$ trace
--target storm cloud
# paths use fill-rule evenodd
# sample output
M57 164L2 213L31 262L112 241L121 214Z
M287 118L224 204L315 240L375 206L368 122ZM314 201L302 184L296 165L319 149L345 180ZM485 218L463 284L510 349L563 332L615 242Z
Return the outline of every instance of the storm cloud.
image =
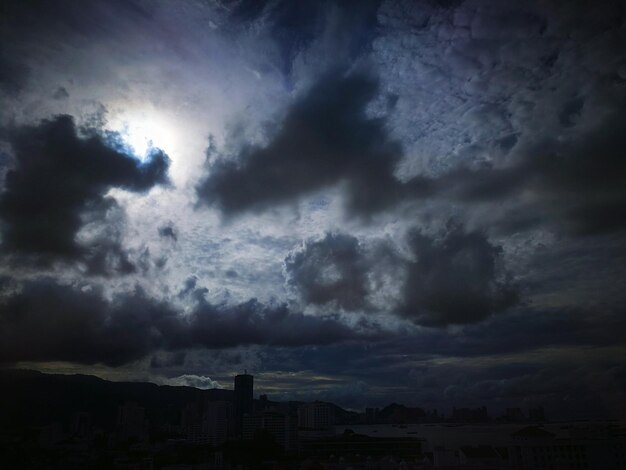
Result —
M416 260L409 264L408 278L404 290L404 298L399 309L400 313L421 325L428 326L446 326L450 324L466 324L480 321L515 304L517 300L517 293L505 279L498 279L498 269L501 262L501 248L492 245L482 232L469 232L454 222L441 237L433 237L415 230L410 236L409 243Z
M357 238L349 235L328 233L322 240L307 242L302 250L291 254L286 260L285 265L289 278L288 283L296 288L305 302L320 305L335 301L338 306L349 310L353 310L364 307L368 292L367 279L367 273L369 269L366 258Z
M6 285L0 300L0 362L30 361L68 361L85 364L101 363L116 366L140 359L159 350L174 351L196 348L216 349L255 344L292 347L313 344L320 345L360 338L376 338L381 332L373 331L359 333L333 317L319 317L290 312L285 305L269 306L253 300L237 305L213 305L204 299L205 289L195 288L189 293L196 301L190 313L183 314L171 303L154 299L138 288L129 293L116 295L109 301L101 290L82 286L63 285L44 277L15 286Z
M96 251L96 257L108 255L98 252L97 246L84 246L77 239L77 235L85 223L91 220L102 220L116 204L106 193L113 187L135 192L144 192L158 184L166 184L169 157L157 149L143 162L126 152L119 142L112 145L93 129L77 129L72 117L65 115L42 121L36 125L12 128L7 131L14 157L14 167L6 173L4 189L0 195L0 218L2 222L2 249L5 253L19 255L43 264L58 260L73 261L89 256L90 252ZM105 243L113 254L122 249L108 236Z
M246 147L235 159L222 158L211 164L207 178L196 189L202 204L218 206L225 214L231 215L247 211L259 211L272 205L289 203L306 194L342 182L346 184L346 205L349 212L359 215L365 215L382 210L399 199L403 189L393 172L402 155L401 145L388 136L383 118L368 117L365 107L378 93L378 81L366 74L335 71L324 76L290 107L276 134L267 145Z
M498 167L490 165L480 169L458 168L431 180L432 196L469 205L489 203L510 203L509 209L493 222L493 226L505 233L517 232L539 227L543 227L570 236L598 235L623 230L626 211L626 189L622 183L626 178L626 161L624 154L626 139L622 130L626 124L622 115L612 114L587 128L577 129L576 135L566 139L546 139L521 146L514 154L513 162Z

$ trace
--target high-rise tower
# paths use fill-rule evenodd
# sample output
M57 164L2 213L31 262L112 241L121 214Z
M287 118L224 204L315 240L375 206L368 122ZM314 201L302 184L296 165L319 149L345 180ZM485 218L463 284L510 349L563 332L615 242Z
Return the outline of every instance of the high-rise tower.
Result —
M243 417L244 415L253 413L253 376L246 373L235 376L234 383L234 406L236 431L239 436L242 430Z

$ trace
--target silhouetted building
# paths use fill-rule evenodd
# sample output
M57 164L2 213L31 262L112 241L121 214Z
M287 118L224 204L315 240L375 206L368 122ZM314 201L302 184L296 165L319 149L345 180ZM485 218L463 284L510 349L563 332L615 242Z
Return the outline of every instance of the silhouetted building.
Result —
M141 441L147 436L147 422L145 418L145 409L135 403L128 402L123 405L118 407L117 418L117 425L116 430L119 438L124 441L126 440L133 439Z
M379 408L366 408L365 413L365 422L368 424L374 424L378 423L379 419Z
M186 436L189 441L197 444L206 443L207 438L202 431L202 414L200 404L201 403L196 401L189 403L182 409L180 425L182 433Z
M215 446L219 446L228 440L234 433L234 412L232 403L223 401L218 401L214 402L206 402L202 422L202 428L207 437L207 443Z
M71 429L70 429L72 436L79 438L85 438L90 437L91 433L92 420L91 413L85 412L76 412L72 414L71 425Z
M433 466L438 467L450 467L457 466L459 461L459 452L456 450L447 448L443 446L435 446L433 450Z
M320 402L314 402L305 404L299 406L297 411L298 421L298 439L301 441L308 441L328 438L334 436L333 419L333 410L329 404Z
M521 409L519 408L507 408L504 417L506 421L511 422L523 422L524 420L524 416Z
M510 461L520 469L561 469L580 468L593 470L618 469L626 468L626 436L620 427L584 425L570 427L564 432L563 427L558 434L549 432L537 426L529 426L511 434L514 443L510 450Z
M467 408L453 408L451 420L455 422L470 423L481 423L489 421L489 416L486 407L482 407L473 409Z
M267 394L263 394L259 396L259 399L257 405L256 411L263 411L269 408L270 406Z
M212 400L210 396L206 396L202 399L187 404L181 414L181 430L191 444L208 444L214 446L219 446L234 436L235 431L234 407L232 401L218 400Z
M280 445L286 450L292 449L294 444L293 439L293 424L288 414L276 411L265 411L255 414L246 414L243 418L243 423L242 436L244 440L252 440L260 429L268 432L276 443Z
M234 404L235 426L236 435L241 435L244 416L253 413L254 400L253 399L253 376L246 373L244 374L236 375L234 381Z
M459 459L458 463L462 466L473 468L490 469L499 469L503 468L507 465L508 455L505 449L500 451L505 455L502 455L498 450L491 446L461 446L458 453Z
M545 415L544 408L540 406L541 407L533 408L529 409L528 416L529 414L529 420L532 422L545 422L546 420Z
M332 410L328 404L320 402L314 402L301 405L298 409L298 428L315 429L325 429L331 427L333 423Z
M422 457L422 445L424 441L421 439L410 437L373 437L364 435L356 434L350 431L346 431L341 435L334 436L326 439L317 440L301 443L303 452L312 455L326 456L330 455L341 456L358 455L362 458L368 457L378 457L392 456L396 458L409 459L414 460L419 457ZM373 467L376 468L402 468L400 467Z
M42 427L39 430L38 444L42 447L52 447L56 445L60 442L66 437L63 431L61 423L56 422Z

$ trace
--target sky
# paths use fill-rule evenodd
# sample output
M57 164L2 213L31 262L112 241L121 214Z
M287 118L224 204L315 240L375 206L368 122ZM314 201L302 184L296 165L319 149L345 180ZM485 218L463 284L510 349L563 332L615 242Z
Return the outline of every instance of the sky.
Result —
M352 409L398 402L448 413L452 407L485 406L495 414L507 407L544 407L551 417L626 417L626 12L621 2L537 0L286 1L6 0L0 5L0 361L4 366L205 388L232 386L232 375L247 370L255 375L255 390L277 400L328 400Z

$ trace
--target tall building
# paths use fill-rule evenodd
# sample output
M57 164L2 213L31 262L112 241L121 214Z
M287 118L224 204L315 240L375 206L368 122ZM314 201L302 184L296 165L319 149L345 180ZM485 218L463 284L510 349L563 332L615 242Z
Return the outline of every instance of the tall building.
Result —
M290 450L293 448L295 439L294 424L288 414L281 412L272 410L272 411L268 410L254 414L248 414L243 418L242 433L243 440L251 440L255 438L256 433L260 430L268 431L274 441L286 450Z
M196 401L187 404L181 411L181 420L180 422L181 430L187 437L189 441L197 444L206 443L206 438L202 432L202 425L201 418L202 414L200 404L200 402Z
M519 408L507 408L505 412L505 416L504 417L506 421L511 422L523 422L525 419L524 415L521 409Z
M71 425L71 432L74 437L81 438L85 438L91 436L92 425L91 427L92 420L91 413L87 412L76 412L72 414Z
M145 409L137 404L135 403L127 402L118 407L117 416L117 424L116 428L119 439L124 440L134 439L141 441L147 437L147 421L145 418Z
M200 400L187 404L181 414L181 430L186 436L188 441L194 444L209 444L213 446L219 446L234 436L234 418L233 403L230 401L212 401L210 395Z
M365 411L365 420L366 424L377 424L379 419L378 414L379 416L379 408L375 408L367 407Z
M246 373L235 376L234 383L234 403L235 425L236 434L240 436L242 431L243 417L253 413L253 376Z
M333 411L328 404L320 402L315 402L302 405L298 407L298 439L303 442L328 438L334 436L333 421Z
M333 422L332 415L332 409L328 404L319 402L314 402L301 405L298 409L298 427L309 429L326 429L332 426Z
M530 408L528 413L529 417L530 422L544 422L546 421L544 409L542 406L541 406L534 408Z
M203 430L207 436L208 443L214 446L218 446L224 443L232 436L233 414L233 407L232 403L223 401L210 401L205 404L203 419Z

